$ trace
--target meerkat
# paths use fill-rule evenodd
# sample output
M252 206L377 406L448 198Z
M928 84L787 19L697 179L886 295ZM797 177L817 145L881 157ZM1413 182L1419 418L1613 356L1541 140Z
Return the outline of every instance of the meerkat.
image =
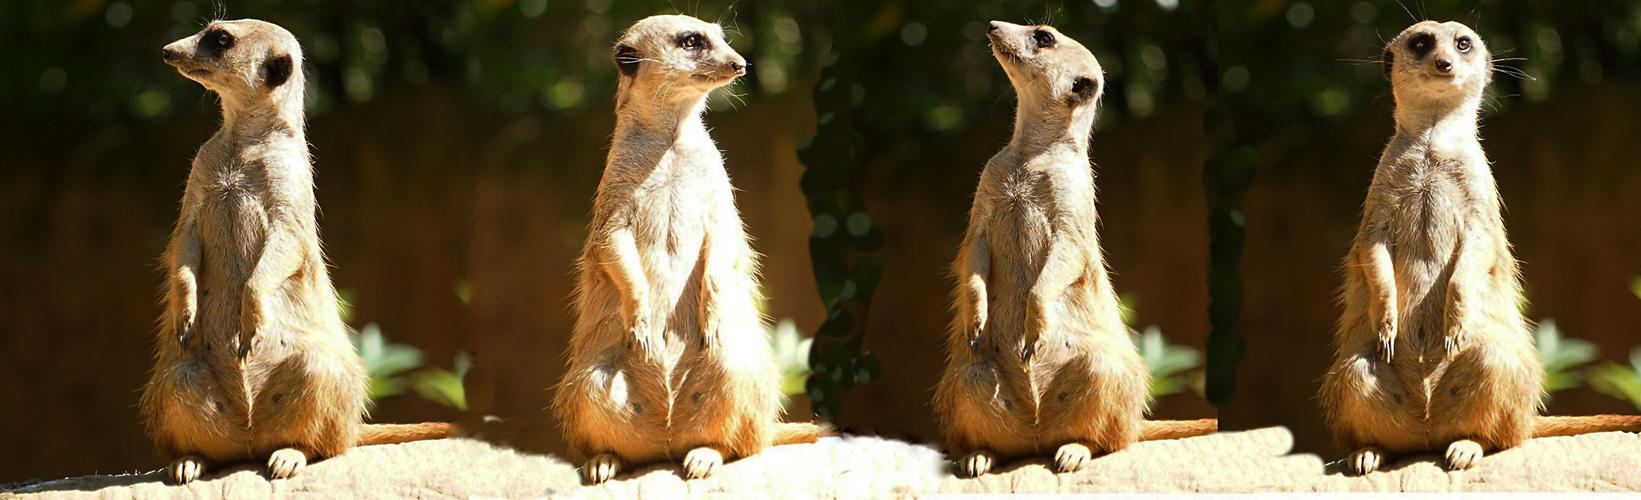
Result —
M779 372L758 309L757 256L751 248L734 203L732 185L702 119L707 94L746 73L747 61L727 44L721 27L685 15L644 18L626 31L613 51L619 75L613 143L596 197L589 232L581 258L575 300L577 315L569 350L569 370L558 387L553 405L570 447L588 458L581 472L592 483L606 482L628 465L681 459L687 479L707 477L725 461L752 455L766 446L815 441L822 430L814 424L777 422L782 410Z
M203 31L163 47L163 60L220 97L224 122L194 158L181 206L181 214L162 260L168 278L153 370L139 402L147 429L160 452L173 457L167 475L178 484L196 480L208 465L266 459L270 479L289 478L312 460L336 455L355 445L392 443L446 436L453 430L448 424L363 425L368 375L347 337L319 241L310 159L304 137L302 49L293 35L276 25L256 20L211 22Z
M985 165L972 206L968 228L953 269L959 281L954 300L957 315L950 329L947 364L933 401L950 450L961 456L957 469L965 476L983 475L1001 458L1044 454L1054 448L1054 466L1060 473L1080 470L1094 455L1118 451L1139 440L1180 438L1216 432L1217 421L1145 421L1150 375L1123 323L1099 245L1093 176L1087 149L1104 80L1100 65L1090 51L1050 26L1024 26L994 21L987 28L993 51L1019 96L1016 124L1011 142Z
M1529 438L1616 430L1641 431L1641 417L1609 416L1539 417L1544 372L1527 323L1518 306L1523 300L1518 268L1505 234L1499 195L1478 135L1478 112L1494 67L1483 39L1462 23L1424 21L1407 28L1390 42L1381 61L1394 95L1396 131L1379 161L1365 201L1358 232L1343 266L1342 313L1335 335L1336 356L1322 383L1319 399L1338 444L1354 450L1346 467L1357 475L1375 471L1389 456L1445 450L1445 464L1449 470L1471 469L1486 452L1512 447Z

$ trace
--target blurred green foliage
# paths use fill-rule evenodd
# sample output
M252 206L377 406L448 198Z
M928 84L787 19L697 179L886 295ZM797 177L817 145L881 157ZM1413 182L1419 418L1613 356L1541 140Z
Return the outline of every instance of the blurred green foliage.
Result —
M1141 333L1131 333L1130 337L1136 346L1152 378L1149 395L1153 399L1182 392L1189 388L1201 398L1204 392L1205 372L1197 369L1201 366L1201 356L1197 350L1187 346L1169 343L1156 325L1149 325ZM1139 299L1134 292L1118 293L1122 323L1133 331Z
M1641 409L1641 347L1635 347L1630 351L1629 366L1624 366L1608 361L1597 365L1587 370L1586 376L1592 388L1599 392L1627 401ZM1635 276L1630 283L1630 291L1641 300L1641 276Z
M1576 369L1597 358L1597 348L1593 343L1580 339L1563 336L1552 318L1546 318L1539 322L1534 331L1534 340L1544 372L1542 403L1548 404L1554 392L1576 387L1584 382L1584 373Z

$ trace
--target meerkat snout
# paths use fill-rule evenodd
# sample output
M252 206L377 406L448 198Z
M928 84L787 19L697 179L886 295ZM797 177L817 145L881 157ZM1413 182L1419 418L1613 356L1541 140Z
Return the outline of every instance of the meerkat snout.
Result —
M993 20L988 26L987 35L991 42L994 54L1018 91L1024 94L1040 95L1050 101L1061 102L1074 108L1095 102L1103 90L1103 73L1096 59L1090 51L1074 40L1061 34L1052 26L1025 26Z
M241 97L267 94L286 85L294 76L300 81L301 48L295 37L279 26L256 20L215 21L198 33L166 45L162 50L163 61L177 68L182 75L218 93Z

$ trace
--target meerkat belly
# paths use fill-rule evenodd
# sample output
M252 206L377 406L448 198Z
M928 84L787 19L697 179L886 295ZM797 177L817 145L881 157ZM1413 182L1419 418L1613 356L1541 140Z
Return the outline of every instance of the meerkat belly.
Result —
M1408 186L1396 193L1397 199L1390 205L1394 211L1390 228L1402 330L1422 349L1431 345L1440 346L1440 330L1445 313L1447 284L1457 247L1457 236L1462 229L1464 191L1455 180L1432 169L1426 169L1427 174L1413 177Z
M706 231L715 216L701 200L700 187L691 185L680 179L665 179L669 181L643 190L636 208L636 224L640 227L635 236L649 283L650 302L654 316L650 318L653 325L665 325L663 330L670 345L696 336L697 296L701 285L701 255Z
M988 245L991 251L990 311L993 322L1001 321L998 326L1007 325L1010 334L1018 334L1023 326L1027 302L1030 298L1030 292L1041 273L1049 249L1051 228L1048 215L1040 202L1021 196L1006 196L994 206L988 225Z

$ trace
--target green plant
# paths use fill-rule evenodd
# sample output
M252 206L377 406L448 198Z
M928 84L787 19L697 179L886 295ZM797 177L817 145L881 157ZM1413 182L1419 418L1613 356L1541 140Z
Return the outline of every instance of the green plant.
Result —
M367 392L372 401L406 392L410 385L409 379L401 374L420 366L422 359L422 354L419 349L408 345L388 342L382 334L377 324L371 322L361 329L358 334L350 336L356 351L363 362L370 379Z
M1178 393L1189 388L1200 396L1204 394L1205 372L1197 369L1201 366L1201 356L1196 349L1182 345L1168 343L1157 325L1149 325L1140 333L1130 335L1152 377L1149 394L1152 399ZM1137 294L1125 292L1118 294L1122 322L1131 328L1136 319L1135 312L1139 300Z
M1625 366L1607 361L1588 369L1586 373L1590 386L1598 392L1625 400L1641 409L1641 347L1635 347L1630 353L1630 366Z
M792 319L784 318L771 328L770 339L774 353L781 370L783 393L788 396L804 393L806 380L810 373L808 358L814 339L803 337Z
M472 367L471 356L465 352L458 352L455 357L453 370L431 367L419 371L411 375L411 387L422 399L436 403L461 411L466 411L468 407L463 380Z
M1576 387L1583 381L1583 373L1574 369L1595 359L1597 354L1596 346L1588 341L1563 336L1552 318L1545 318L1536 327L1534 337L1540 360L1545 369L1543 402L1548 403L1551 393Z

